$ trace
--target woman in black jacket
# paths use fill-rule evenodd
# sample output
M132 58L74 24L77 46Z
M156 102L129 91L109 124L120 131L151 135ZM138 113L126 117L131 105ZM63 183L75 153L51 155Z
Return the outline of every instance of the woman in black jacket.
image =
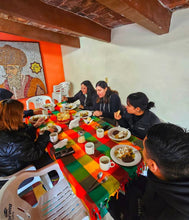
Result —
M12 174L18 171L31 164L34 164L38 168L52 161L45 151L45 149L49 141L49 133L55 131L52 129L49 131L45 131L43 135L40 135L36 140L36 127L40 126L43 123L44 119L38 119L34 126L30 126L23 123L23 113L24 107L22 103L17 100L11 99L6 99L0 102L0 163L0 176L7 176ZM44 157L47 161L44 161Z
M127 104L124 111L119 114L115 113L114 116L116 120L118 120L119 125L121 126L129 129L133 135L139 138L144 139L145 136L148 130L152 125L160 123L160 119L152 112L148 110L155 106L154 102L149 102L148 98L145 94L141 92L136 92L138 93L133 93L128 96L127 99Z
M121 109L121 102L117 91L111 90L111 89L107 84L105 81L98 81L96 85L96 89L98 97L95 106L95 110L93 114L94 116L101 117L105 117L105 121L107 119L111 119L106 121L114 124L114 120L113 122L114 117L114 113Z
M63 97L63 101L68 101L66 102L70 103L74 102L78 100L80 101L80 105L79 108L82 109L90 110L94 110L94 105L97 97L96 92L93 86L89 80L86 80L81 83L81 90L73 97Z

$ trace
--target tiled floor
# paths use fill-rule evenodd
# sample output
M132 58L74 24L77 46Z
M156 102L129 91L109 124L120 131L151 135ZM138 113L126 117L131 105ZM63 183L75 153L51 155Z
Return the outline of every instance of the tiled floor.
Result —
M101 219L103 220L114 220L108 212L104 217L104 218Z

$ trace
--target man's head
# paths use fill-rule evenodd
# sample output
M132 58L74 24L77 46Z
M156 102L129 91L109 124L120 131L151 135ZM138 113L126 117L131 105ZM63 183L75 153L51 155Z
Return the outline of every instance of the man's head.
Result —
M13 95L14 94L10 91L6 89L2 88L0 88L0 101L6 99L10 99Z
M161 179L172 180L181 179L179 180L185 179L189 179L189 133L180 127L173 124L162 123L153 126L149 130L144 140L144 147L143 154L144 158L149 168L157 177Z

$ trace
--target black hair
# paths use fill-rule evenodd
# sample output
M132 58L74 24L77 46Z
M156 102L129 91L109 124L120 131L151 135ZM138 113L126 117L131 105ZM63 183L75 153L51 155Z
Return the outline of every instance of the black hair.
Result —
M110 96L114 93L116 93L118 96L118 92L116 90L112 90L105 81L99 81L96 83L96 87L98 86L104 89L107 88L107 89L106 93L104 97L100 99L101 98L97 98L97 103L101 101L103 101L105 103L109 103L110 99Z
M96 88L98 86L104 89L107 88L108 88L108 86L106 82L104 81L98 81L96 84Z
M88 106L92 105L94 101L93 102L92 97L94 97L94 95L96 92L96 91L93 86L91 82L88 80L86 80L82 82L81 85L83 84L84 85L87 87L87 96L86 105Z
M173 180L177 179L182 180L189 179L189 133L182 128L176 125L168 123L161 123L151 127L147 133L147 138L145 141L145 146L148 158L149 158L155 161L165 179L169 180Z
M148 97L143 93L141 92L138 92L130 94L127 98L127 101L128 103L136 108L138 107L143 111L151 109L153 107L155 107L155 103L150 101L151 102L147 102L149 101Z
M13 93L10 91L6 89L2 88L0 88L0 100L9 99L13 96Z

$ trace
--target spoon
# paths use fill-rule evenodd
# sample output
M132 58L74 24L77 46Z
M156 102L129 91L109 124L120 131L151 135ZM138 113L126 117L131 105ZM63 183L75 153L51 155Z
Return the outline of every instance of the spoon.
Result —
M103 172L99 172L97 175L97 180L101 179L103 175ZM90 186L90 190L96 183L96 179L95 182Z
M91 187L89 191L90 192L100 185L101 184L105 183L108 179L107 175L99 184L98 182Z
M108 179L108 177L106 175L105 177L100 183L100 184L105 183Z
M101 178L102 178L103 174L103 172L99 172L97 175L97 180Z

